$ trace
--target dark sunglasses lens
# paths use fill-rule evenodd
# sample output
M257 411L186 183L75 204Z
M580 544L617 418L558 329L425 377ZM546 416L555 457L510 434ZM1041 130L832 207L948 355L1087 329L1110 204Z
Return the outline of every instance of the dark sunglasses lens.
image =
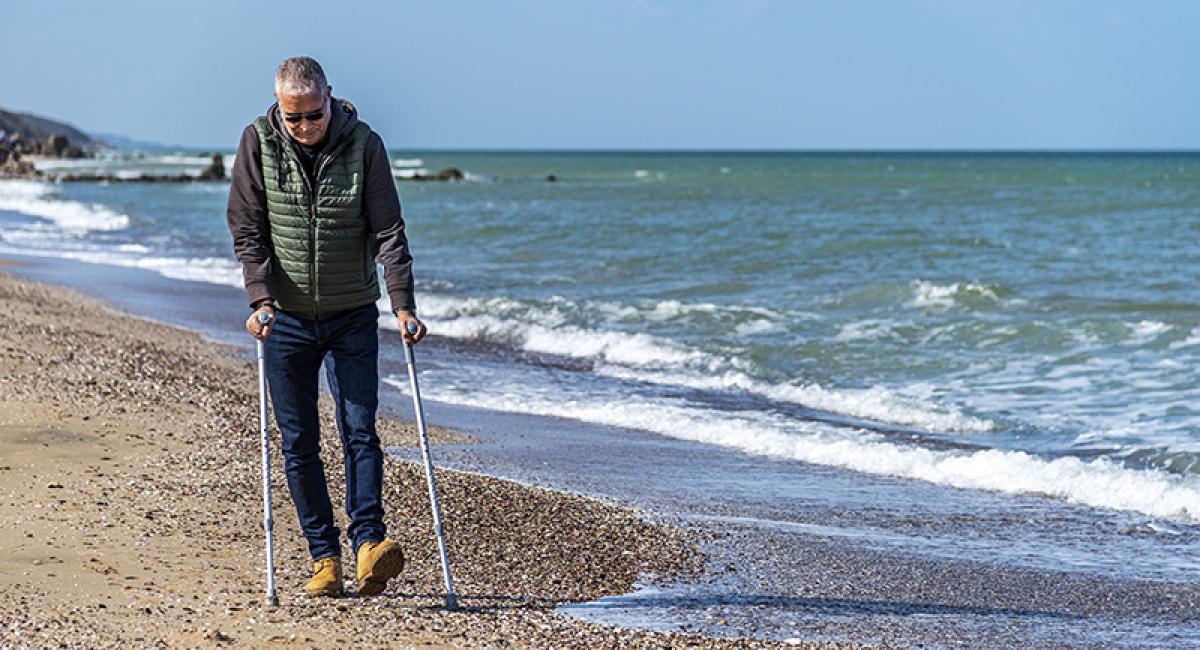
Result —
M298 114L285 114L284 118L288 123L296 124L300 122L304 119L315 122L321 120L323 117L323 111L315 111L310 113Z

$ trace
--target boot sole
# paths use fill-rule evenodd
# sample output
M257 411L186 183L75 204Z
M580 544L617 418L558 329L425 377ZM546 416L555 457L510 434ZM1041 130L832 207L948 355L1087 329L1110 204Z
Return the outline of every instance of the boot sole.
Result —
M398 544L392 544L375 561L369 573L358 581L358 595L363 596L374 596L383 592L389 580L397 576L403 570L404 560L402 550Z
M338 589L330 589L326 590L305 590L308 597L316 598L323 597L338 597L343 595L343 591Z

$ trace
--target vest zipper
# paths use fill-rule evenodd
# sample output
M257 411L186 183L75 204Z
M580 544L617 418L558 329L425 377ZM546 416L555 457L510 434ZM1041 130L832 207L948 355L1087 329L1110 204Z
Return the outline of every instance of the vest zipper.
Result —
M309 292L313 307L313 318L318 319L320 315L316 259L317 254L316 245L316 205L314 183L310 181L298 158L294 155L294 163L299 169L306 191L308 200L310 217L308 227L310 256L309 267L310 288Z
M310 189L310 236L312 243L313 254L312 259L313 268L311 274L313 281L314 292L317 292L318 282L316 266L316 225L315 221L317 216L316 201L316 188ZM332 157L323 154L319 155L313 181L315 187L319 187L319 182L326 163ZM319 317L319 293L315 293L314 304L314 310L318 319Z
M319 186L319 180L327 162L337 155L348 146L349 142L344 142L327 154L323 153L319 155L313 179L310 181L301 164L298 156L289 144L288 148L293 156L293 162L299 169L308 197L310 218L309 222L310 268L310 278L311 282L310 295L313 303L314 319L320 319L320 314L316 254L316 222L317 214L315 186Z

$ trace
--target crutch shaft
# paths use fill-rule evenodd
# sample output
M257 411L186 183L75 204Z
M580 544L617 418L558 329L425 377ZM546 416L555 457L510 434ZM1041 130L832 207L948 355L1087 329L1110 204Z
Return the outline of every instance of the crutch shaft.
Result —
M265 534L267 587L266 592L267 604L273 606L278 604L275 582L275 574L273 556L273 526L270 469L269 428L267 397L266 369L264 341L257 340L257 358L259 377L259 406L263 500L264 509L263 524Z
M450 571L443 526L437 494L436 484L423 408L415 366L415 357L411 345L405 343L404 348L412 392L415 416L418 428L423 459L425 467L435 535L437 540L446 592L446 607L452 610L457 608L457 602Z

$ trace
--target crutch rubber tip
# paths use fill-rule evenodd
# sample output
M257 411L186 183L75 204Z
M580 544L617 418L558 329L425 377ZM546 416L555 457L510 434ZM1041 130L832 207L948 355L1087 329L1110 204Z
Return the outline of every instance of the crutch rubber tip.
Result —
M270 607L275 607L279 606L279 600L277 596L268 596L266 599L266 605Z
M446 597L446 610L454 611L458 609L458 605L457 600L455 596L451 594Z

